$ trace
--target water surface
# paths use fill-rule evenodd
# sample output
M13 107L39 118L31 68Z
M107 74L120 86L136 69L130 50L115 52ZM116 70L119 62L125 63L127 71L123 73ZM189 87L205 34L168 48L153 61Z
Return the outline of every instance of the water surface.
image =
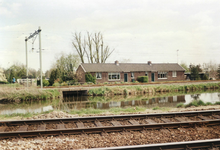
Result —
M131 96L123 96L123 95L111 97L95 96L97 97L80 96L76 97L72 96L68 96L63 99L36 101L32 101L16 103L6 104L0 104L0 115L8 115L18 113L23 113L21 114L30 113L40 113L52 110L70 111L74 109L78 110L87 108L100 109L108 109L116 107L124 108L128 107L143 106L141 107L151 108L159 106L160 107L176 107L177 103L182 103L187 104L194 100L202 100L205 102L212 102L210 103L220 102L220 90L211 90L207 91L199 91L187 93L182 92L174 93L158 93L155 95L150 94Z

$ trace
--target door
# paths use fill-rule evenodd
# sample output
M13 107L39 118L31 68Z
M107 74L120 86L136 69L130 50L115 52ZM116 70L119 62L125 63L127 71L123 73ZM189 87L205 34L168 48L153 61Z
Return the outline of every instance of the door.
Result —
M126 72L124 75L124 82L127 82L128 80L128 76Z
M151 73L151 81L154 82L155 80L154 73Z

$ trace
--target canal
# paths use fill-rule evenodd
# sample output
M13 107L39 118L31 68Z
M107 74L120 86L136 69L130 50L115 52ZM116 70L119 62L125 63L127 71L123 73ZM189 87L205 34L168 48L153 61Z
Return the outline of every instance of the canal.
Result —
M51 100L33 101L27 101L18 103L14 103L0 104L0 114L3 115L19 114L32 113L39 113L56 110L61 111L66 111L68 112L72 110L77 110L89 108L96 109L108 109L116 107L125 108L139 106L148 108L161 107L176 107L177 103L182 103L187 104L194 100L201 100L205 102L212 102L210 103L220 102L220 90L208 90L206 91L199 91L187 93L182 92L172 93L157 93L153 95L152 94L148 94L132 96L130 95L126 96L122 95L118 96L110 97L94 96L96 97L86 96L79 96L67 95L62 99Z

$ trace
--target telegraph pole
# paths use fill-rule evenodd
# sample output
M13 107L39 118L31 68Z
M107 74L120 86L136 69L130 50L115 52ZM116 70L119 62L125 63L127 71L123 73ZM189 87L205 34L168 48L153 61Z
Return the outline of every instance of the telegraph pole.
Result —
M37 35L39 35L39 48L40 62L40 69L41 83L41 88L43 88L42 73L42 60L41 45L41 28L39 27L37 31L36 31L27 38L28 37L25 38L26 52L26 60L27 74L26 72L27 76L27 88L28 86L28 56L27 45L27 41L32 38L34 38L35 38L35 39L33 39L33 44L34 42L36 38Z
M39 48L40 62L40 67L41 81L41 88L43 88L42 79L42 58L41 45L41 29L40 26L38 30L39 36Z
M177 64L178 62L178 54L179 48L177 51Z

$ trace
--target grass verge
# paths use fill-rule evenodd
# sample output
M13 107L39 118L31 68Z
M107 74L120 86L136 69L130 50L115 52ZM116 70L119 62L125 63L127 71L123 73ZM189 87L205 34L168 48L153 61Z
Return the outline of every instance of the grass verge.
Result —
M192 91L202 90L211 89L219 89L220 87L220 82L218 83L203 83L199 84L181 85L144 85L126 86L121 86L109 87L105 86L91 89L87 93L91 96L98 96L123 95L132 95L148 93L163 92L172 92L185 91L183 92Z
M22 88L13 88L7 87L1 88L0 86L0 100L11 101L18 101L35 100L41 100L52 99L59 98L61 96L61 92L60 92L56 89L40 90L42 89L34 88L28 88L30 89Z
M85 109L76 110L72 110L68 113L73 114L83 115L96 114L113 114L128 113L133 113L142 112L146 110L146 108L137 106L135 107L119 108L102 109L95 109L91 108Z

